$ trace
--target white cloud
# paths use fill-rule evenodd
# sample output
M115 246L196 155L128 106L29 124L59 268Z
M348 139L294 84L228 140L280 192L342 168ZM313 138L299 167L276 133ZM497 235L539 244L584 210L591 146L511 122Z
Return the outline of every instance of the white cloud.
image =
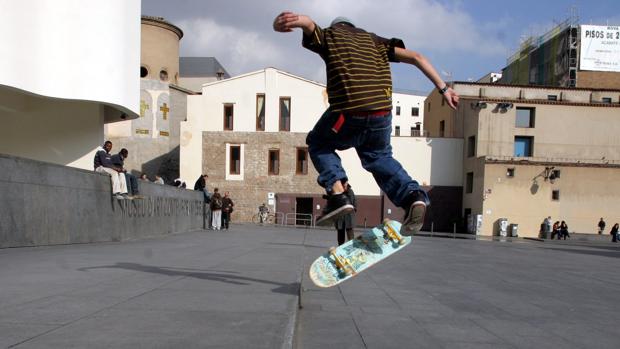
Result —
M287 33L275 33L271 28L272 19L284 9L309 15L322 27L328 26L334 17L341 15L351 18L358 26L385 37L397 37L403 39L408 48L418 50L428 56L443 57L464 55L482 57L504 57L507 51L495 34L500 23L478 23L457 5L448 6L429 0L346 0L334 1L320 0L294 1L266 0L260 2L260 7L248 7L235 0L230 0L224 5L224 1L207 9L204 2L201 10L185 14L178 13L184 19L172 21L183 29L185 35L181 42L183 56L215 56L231 74L235 75L271 66L318 81L324 81L324 68L320 57L301 47L301 32ZM232 20L231 11L235 14Z

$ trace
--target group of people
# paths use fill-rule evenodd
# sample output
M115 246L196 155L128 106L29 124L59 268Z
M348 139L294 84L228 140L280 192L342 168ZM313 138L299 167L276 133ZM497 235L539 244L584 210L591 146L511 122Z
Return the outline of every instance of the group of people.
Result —
M557 221L552 224L551 216L545 218L541 226L541 234L545 237L549 237L553 240L556 236L558 240L562 239L566 240L567 237L570 238L570 236L567 223L564 221ZM616 243L620 238L619 232L620 228L620 223L615 223L608 233L612 236L612 242ZM598 229L598 234L600 235L604 233L606 227L606 223L602 217L601 217L597 225Z
M142 198L139 192L138 182L136 177L125 169L124 165L124 161L129 155L128 149L123 148L116 154L111 153L113 145L109 140L104 143L103 147L99 148L95 154L94 159L94 170L99 173L106 173L111 176L112 189L112 193L115 198L120 200L131 199L138 199Z
M98 148L94 157L94 170L99 173L105 173L111 176L112 192L115 199L122 200L140 199L144 197L140 193L138 179L147 182L164 185L165 181L161 176L155 175L154 180L150 180L146 173L142 173L138 178L124 167L124 161L128 158L129 154L127 149L123 148L116 154L111 153L113 145L112 141L106 140L102 147ZM176 179L171 185L176 186L181 188L185 188L185 182L180 179Z
M195 181L194 190L201 191L203 192L204 203L209 207L209 213L207 216L207 220L210 224L211 229L216 230L220 230L223 228L227 230L229 229L231 219L231 215L234 210L234 201L230 198L230 194L227 190L222 197L219 191L219 188L214 188L213 193L208 191L206 182L208 178L208 174L203 174Z
M620 225L619 223L615 223L610 230L609 233L612 237L612 242L617 243L620 238L620 234L619 229L620 231ZM599 222L598 223L598 234L601 235L603 234L606 226L606 222L604 221L603 217L601 217Z

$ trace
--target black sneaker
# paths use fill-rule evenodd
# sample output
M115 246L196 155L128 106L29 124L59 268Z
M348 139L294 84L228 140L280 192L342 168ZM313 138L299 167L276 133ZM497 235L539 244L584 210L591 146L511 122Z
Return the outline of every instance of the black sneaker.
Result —
M327 196L327 203L322 212L321 216L317 218L316 225L325 226L331 224L333 221L342 216L353 211L356 208L352 205L348 196L344 192L339 194L335 194Z
M404 236L410 236L418 233L421 229L424 223L424 219L427 205L425 195L421 192L417 191L412 193L412 197L409 206L405 208L405 215L402 224L400 233Z

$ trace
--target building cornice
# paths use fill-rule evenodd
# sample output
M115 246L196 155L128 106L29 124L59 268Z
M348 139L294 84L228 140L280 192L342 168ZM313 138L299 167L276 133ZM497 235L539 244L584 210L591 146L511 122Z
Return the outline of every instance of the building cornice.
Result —
M166 29L173 32L177 35L180 41L183 36L183 31L178 27L171 23L167 21L162 17L148 16L141 16L141 22L142 24L155 26Z

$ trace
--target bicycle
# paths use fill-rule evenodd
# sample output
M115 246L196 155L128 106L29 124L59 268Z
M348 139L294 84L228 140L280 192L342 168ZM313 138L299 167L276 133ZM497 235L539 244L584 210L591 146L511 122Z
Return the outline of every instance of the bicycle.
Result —
M266 213L257 213L253 215L252 219L252 223L255 224L273 224L276 222L275 216L276 215L272 213L268 213L264 212ZM263 219L261 223L261 215Z

